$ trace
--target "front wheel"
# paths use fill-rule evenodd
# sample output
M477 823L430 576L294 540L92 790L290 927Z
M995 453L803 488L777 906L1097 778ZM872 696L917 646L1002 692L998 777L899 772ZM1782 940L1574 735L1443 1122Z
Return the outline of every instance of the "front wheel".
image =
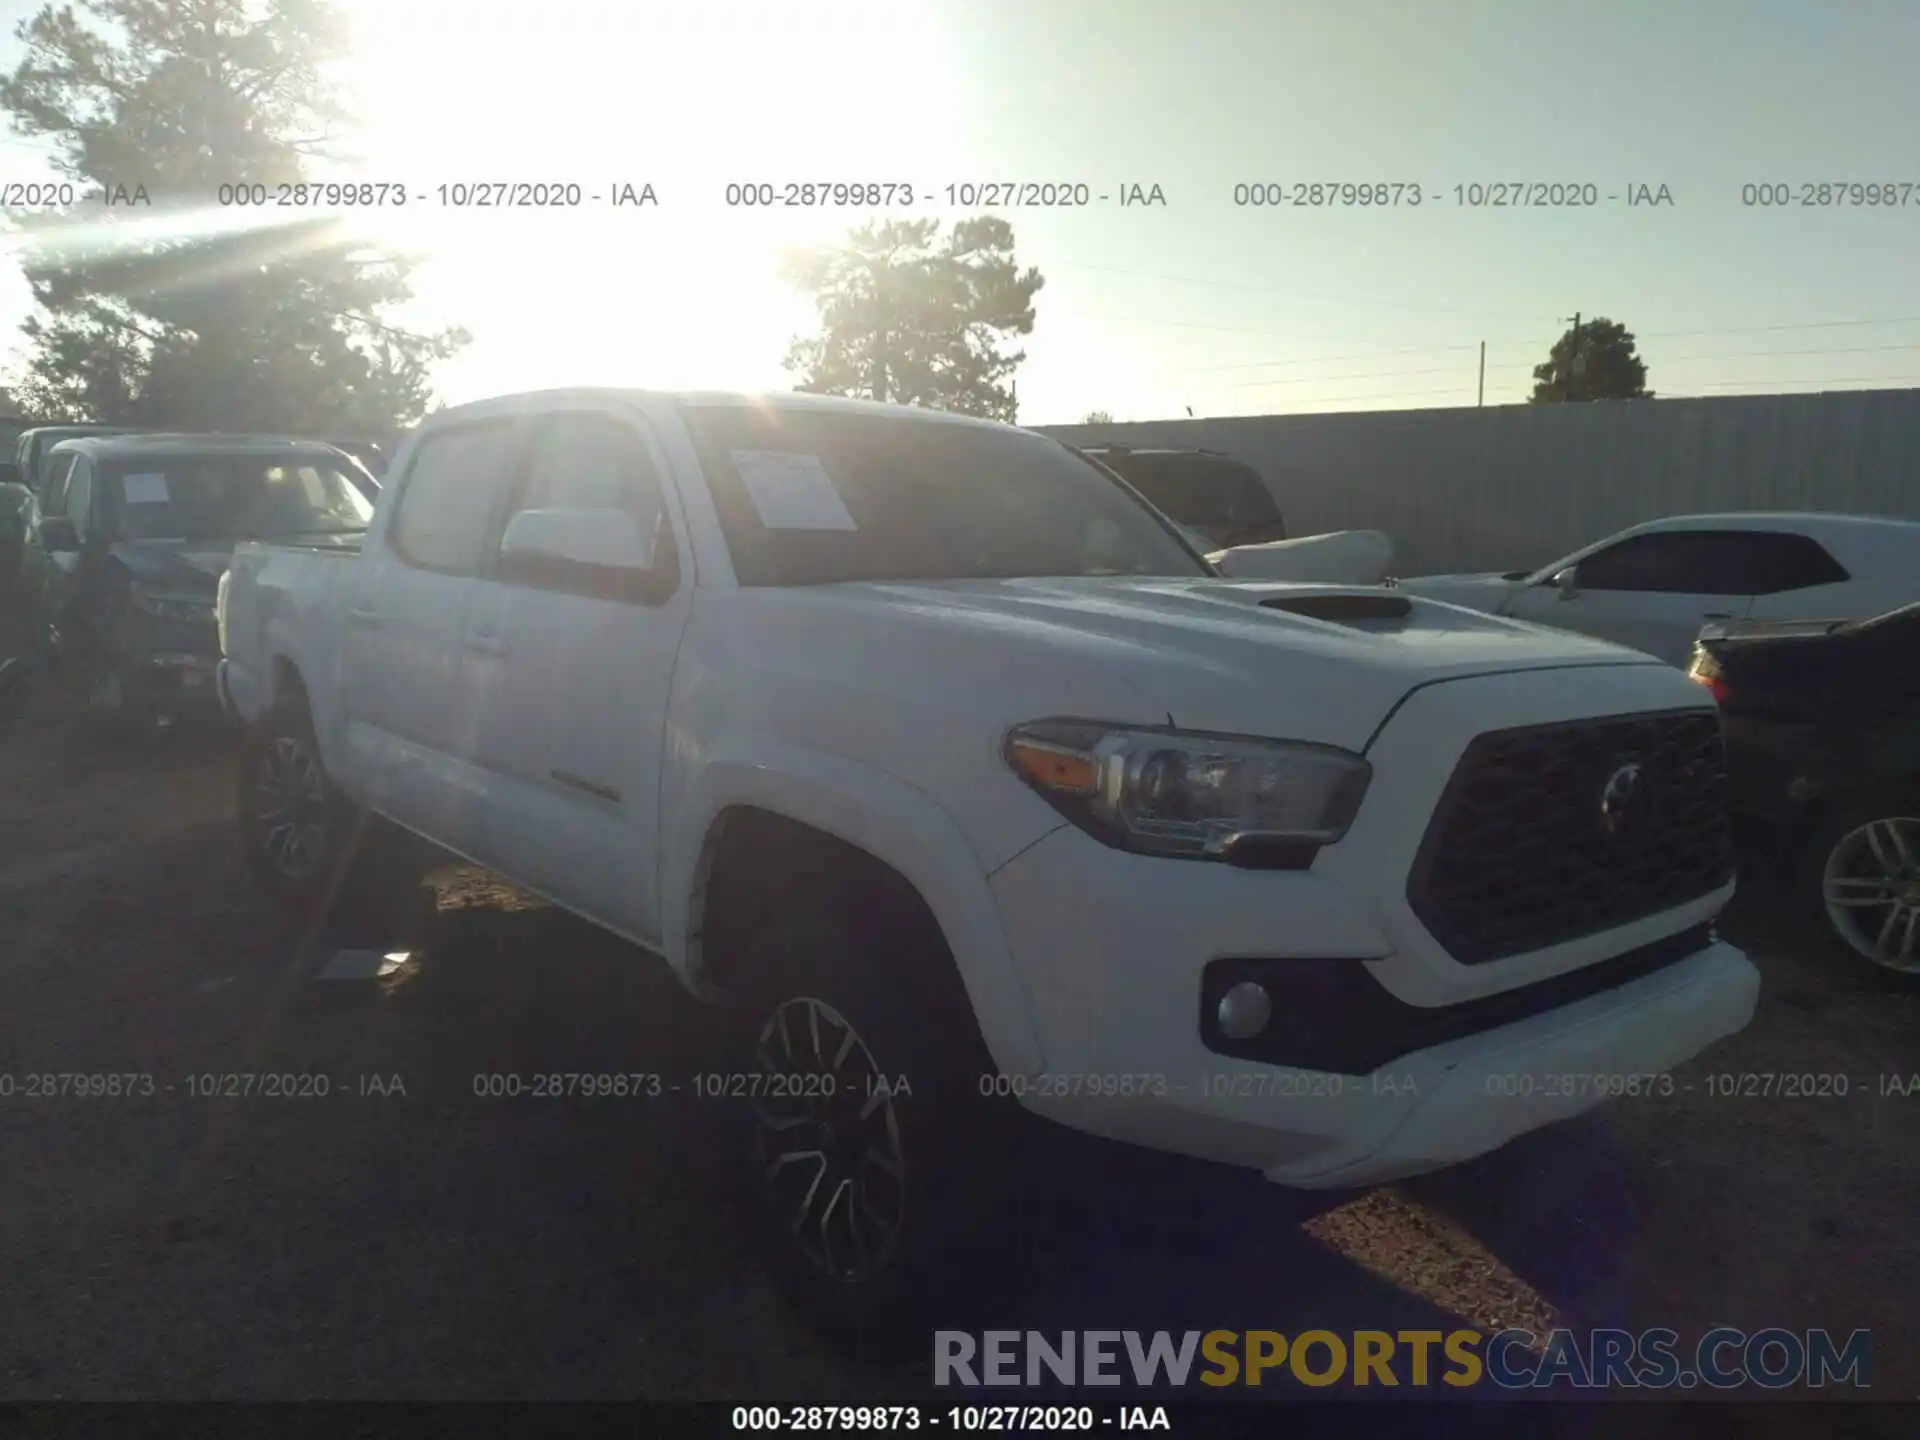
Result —
M872 919L830 912L788 916L770 932L734 1005L736 1119L748 1143L748 1206L775 1280L795 1307L825 1338L871 1361L923 1349L927 1327L1006 1279L1021 1226L1015 1203L1020 1167L1008 1162L1019 1132L983 1094L992 1070L947 955L900 944Z
M305 916L323 910L337 888L353 850L358 828L356 811L336 790L327 773L306 706L297 699L281 702L247 733L240 750L237 791L238 814L244 853L259 884L277 904Z
M1920 792L1891 790L1882 797L1849 806L1821 828L1810 849L1809 864L1830 935L1853 954L1900 978L1920 979Z

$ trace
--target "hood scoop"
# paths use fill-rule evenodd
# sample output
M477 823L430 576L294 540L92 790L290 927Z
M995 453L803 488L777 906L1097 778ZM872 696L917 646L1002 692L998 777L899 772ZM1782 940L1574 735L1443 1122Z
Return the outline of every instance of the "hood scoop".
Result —
M1338 623L1403 620L1411 614L1411 601L1403 594L1375 593L1322 593L1278 596L1259 601L1261 608L1274 609L1312 619Z

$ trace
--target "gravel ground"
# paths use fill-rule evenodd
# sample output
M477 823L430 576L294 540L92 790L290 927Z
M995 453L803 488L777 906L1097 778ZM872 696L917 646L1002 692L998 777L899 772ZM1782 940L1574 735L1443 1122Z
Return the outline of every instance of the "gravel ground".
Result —
M224 736L181 733L105 749L56 716L30 714L0 745L0 1074L95 1073L152 1077L153 1095L0 1102L0 1394L14 1398L521 1399L917 1397L923 1372L877 1371L829 1356L785 1314L738 1237L713 1112L688 1099L557 1101L476 1098L476 1074L615 1071L687 1076L700 1064L701 1023L649 960L473 871L377 850L404 906L357 910L330 934L295 935L259 901L239 862L231 822L231 759ZM1039 1328L1455 1328L1462 1324L1669 1326L1689 1338L1716 1324L1874 1331L1873 1397L1920 1399L1920 1361L1913 1349L1920 1098L1880 1097L1878 1076L1920 1073L1916 999L1840 964L1790 958L1775 919L1746 917L1767 981L1761 1016L1664 1099L1632 1100L1449 1173L1362 1195L1298 1196L1214 1170L1064 1144L1035 1187L1054 1196L1013 1314ZM1846 1099L1711 1098L1700 1078L1708 1071L1847 1074ZM326 1076L328 1095L208 1098L197 1077L242 1073ZM317 980L339 945L410 949L415 959L384 979Z

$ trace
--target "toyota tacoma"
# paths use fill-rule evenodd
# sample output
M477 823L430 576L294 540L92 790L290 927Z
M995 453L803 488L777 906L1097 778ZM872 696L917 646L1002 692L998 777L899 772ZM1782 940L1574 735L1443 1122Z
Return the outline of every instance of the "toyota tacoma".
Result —
M241 544L220 589L220 694L248 731L239 766L239 825L253 868L272 896L306 913L329 902L363 813L381 816L626 939L716 1008L713 1124L733 1127L776 1274L814 1320L841 1335L897 1335L996 1244L999 1190L1020 1178L994 1148L1052 1125L1253 1170L1287 1186L1357 1186L1461 1162L1662 1075L1749 1021L1757 971L1714 927L1733 889L1720 724L1711 697L1676 670L1624 648L1381 589L1226 581L1138 494L1063 443L986 420L818 397L568 390L498 398L436 412L397 452L361 545Z

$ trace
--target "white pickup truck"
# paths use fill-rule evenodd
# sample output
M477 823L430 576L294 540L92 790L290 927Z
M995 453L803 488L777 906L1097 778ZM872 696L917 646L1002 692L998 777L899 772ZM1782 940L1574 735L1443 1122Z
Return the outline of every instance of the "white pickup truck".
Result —
M1015 1171L989 1154L1035 1116L1093 1134L1254 1169L1296 1187L1356 1186L1460 1162L1617 1094L1659 1092L1672 1068L1749 1021L1757 972L1713 927L1733 888L1717 711L1679 671L1615 646L1378 589L1225 581L1139 497L1057 441L985 421L818 397L550 391L441 411L398 452L359 551L243 544L220 588L221 696L244 725L239 820L253 866L273 895L300 908L326 903L359 811L371 810L626 938L722 1010L733 1050L711 1064L738 1105L713 1110L759 1149L754 1186L777 1273L816 1321L844 1335L893 1331L977 1265Z

